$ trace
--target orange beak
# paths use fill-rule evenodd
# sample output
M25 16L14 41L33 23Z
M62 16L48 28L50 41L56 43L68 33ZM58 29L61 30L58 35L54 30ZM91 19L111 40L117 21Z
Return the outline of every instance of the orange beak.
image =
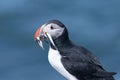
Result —
M53 46L56 47L50 34L46 32L43 31L44 25L40 27L39 27L35 33L34 36L34 38L43 49L44 49L43 46L42 41L49 40L50 44L51 42Z
M37 41L39 45L43 48L43 46L42 41L45 40L46 40L46 38L43 32L43 27L45 26L42 26L38 28L34 35L35 42L36 41Z
M42 29L42 27L39 27L35 33L34 35L34 39L38 39L36 38L39 37L41 33Z

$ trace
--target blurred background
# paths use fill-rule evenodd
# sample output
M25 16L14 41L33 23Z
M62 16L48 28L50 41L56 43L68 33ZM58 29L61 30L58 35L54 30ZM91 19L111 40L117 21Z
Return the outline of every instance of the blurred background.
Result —
M89 49L93 54L97 56L106 70L111 71L117 72L117 75L115 75L116 80L120 79L120 0L69 0L71 1L65 0L12 0L0 0L0 80L66 80L66 79L53 69L49 64L47 58L48 46L47 44L43 45L45 46L45 50L42 50L36 42L34 42L33 36L37 28L49 20L53 19L57 19L63 22L66 26L69 31L69 35L72 41L77 44L85 47Z

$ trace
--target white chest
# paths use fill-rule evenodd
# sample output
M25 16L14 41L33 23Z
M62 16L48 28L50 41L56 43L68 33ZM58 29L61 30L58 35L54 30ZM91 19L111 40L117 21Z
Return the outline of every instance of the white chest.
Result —
M52 66L54 68L65 77L69 80L78 80L68 72L63 66L61 60L61 56L58 51L51 48L49 49L48 58L49 62Z

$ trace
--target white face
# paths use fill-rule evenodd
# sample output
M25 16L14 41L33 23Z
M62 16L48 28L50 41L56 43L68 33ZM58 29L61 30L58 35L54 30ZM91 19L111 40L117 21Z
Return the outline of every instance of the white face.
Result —
M55 39L59 37L61 34L62 36L62 34L64 30L65 29L59 26L59 25L52 23L45 25L43 29L43 33L44 32L48 33L51 37Z
M53 39L55 39L62 35L63 32L65 28L58 25L54 23L48 23L50 24L45 24L43 25L39 28L37 30L34 36L34 39L38 41L39 45L43 48L42 40L43 41L48 40L52 43L54 47L56 47L54 43Z

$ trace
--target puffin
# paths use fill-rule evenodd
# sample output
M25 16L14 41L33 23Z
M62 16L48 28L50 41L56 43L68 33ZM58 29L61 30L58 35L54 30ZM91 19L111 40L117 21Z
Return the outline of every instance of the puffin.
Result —
M48 43L49 44L48 59L48 60L52 67L62 75L68 80L115 80L113 76L117 73L113 72L109 72L104 69L98 59L88 50L82 46L77 45L72 42L69 37L67 28L66 27L61 21L54 19L56 20L50 20L38 28L35 33L34 36L35 41L37 41L40 46L44 49L43 43L44 41Z

